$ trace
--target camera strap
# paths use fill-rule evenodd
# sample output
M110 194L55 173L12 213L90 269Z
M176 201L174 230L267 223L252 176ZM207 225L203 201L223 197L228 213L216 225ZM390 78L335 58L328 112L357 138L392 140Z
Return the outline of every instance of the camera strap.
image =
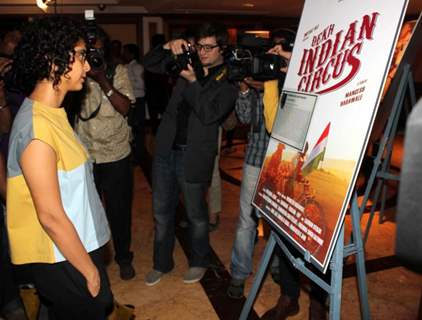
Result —
M98 115L99 111L100 111L101 105L102 104L101 101L100 102L96 109L87 117L86 118L81 115L81 113L78 114L78 118L82 121L85 122L90 120L94 118Z

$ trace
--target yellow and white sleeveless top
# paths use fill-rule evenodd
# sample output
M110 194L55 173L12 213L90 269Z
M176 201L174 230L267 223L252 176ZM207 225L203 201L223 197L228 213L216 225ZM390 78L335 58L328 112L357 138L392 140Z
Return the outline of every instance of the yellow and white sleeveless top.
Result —
M7 225L12 259L13 264L39 263L54 263L64 261L64 257L40 224L31 196L20 166L20 159L24 150L31 141L36 139L48 144L55 151L57 158L57 172L62 203L66 214L73 224L87 252L95 250L105 244L110 238L110 233L105 213L94 183L92 167L87 153L69 124L65 110L61 108L53 108L44 106L38 102L27 98L22 104L13 124L10 140L7 168Z

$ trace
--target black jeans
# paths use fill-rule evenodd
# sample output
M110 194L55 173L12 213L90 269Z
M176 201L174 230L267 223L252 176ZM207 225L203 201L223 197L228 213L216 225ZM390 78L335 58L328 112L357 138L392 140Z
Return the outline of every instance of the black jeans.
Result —
M140 162L145 153L145 98L136 98L136 101L134 113L135 119L132 130L134 138L134 156L137 162Z
M31 264L30 266L37 291L49 310L49 319L56 320L67 320L82 319L103 320L107 319L107 315L112 311L113 305L113 298L103 260L102 250L101 248L94 251L89 254L99 272L101 284L99 293L94 299L90 294L87 287L86 280L80 272L76 269L67 261L51 264L41 263Z
M97 189L101 197L102 196L105 202L105 208L112 235L115 253L115 259L118 264L124 264L131 263L134 254L130 251L131 237L131 211L132 205L133 177L132 168L130 160L130 156L114 162L97 164L94 165L94 176Z
M153 208L155 223L154 254L153 260L154 269L165 273L173 269L174 265L173 254L175 242L175 220L176 210L179 200L179 194L182 190L187 215L190 225L189 231L191 254L189 258L189 267L207 267L209 263L209 253L208 208L206 200L206 195L209 185L207 182L195 183L187 182L184 173L184 161L185 151L174 150L166 157L156 155L153 164L153 170L152 175L153 183L152 187L153 191Z

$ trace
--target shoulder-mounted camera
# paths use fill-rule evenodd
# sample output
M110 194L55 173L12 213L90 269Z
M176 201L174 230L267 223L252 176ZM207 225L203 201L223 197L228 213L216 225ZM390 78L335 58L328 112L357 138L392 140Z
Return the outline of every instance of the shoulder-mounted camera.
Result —
M230 50L226 56L226 62L228 66L228 79L234 81L241 81L247 77L251 77L256 80L263 81L283 78L284 73L279 70L287 66L287 62L282 56L267 53L268 50L278 43L274 43L272 40L263 38L250 34L242 34L239 37L236 45ZM285 51L291 51L294 42L282 44Z

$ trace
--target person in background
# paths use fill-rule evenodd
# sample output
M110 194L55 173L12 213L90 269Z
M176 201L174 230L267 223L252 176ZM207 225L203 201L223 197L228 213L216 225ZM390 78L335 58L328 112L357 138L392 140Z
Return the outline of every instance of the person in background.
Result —
M12 127L7 165L8 174L7 187L7 225L12 263L19 265L27 265L30 270L38 293L49 308L49 319L105 319L113 307L113 299L102 255L102 247L110 240L110 232L103 207L95 188L89 156L71 128L61 104L67 92L81 90L90 67L86 59L86 43L83 25L68 18L55 16L38 19L30 22L15 52L13 64L13 72L17 87L33 88L19 109Z
M237 120L234 109L226 118L222 123L219 129L218 142L218 153L215 159L212 179L210 185L208 197L209 219L209 228L210 232L217 230L220 224L220 216L222 212L222 185L220 171L220 158L222 151L222 145L223 130L233 130L237 124Z
M120 64L124 64L125 63L123 58L122 55L122 42L119 40L112 40L110 44L110 52L111 58L109 62L109 63L114 65L115 66L116 66Z
M148 114L149 114L152 132L155 136L157 130L163 113L169 101L174 83L172 78L167 74L154 72L147 69L145 71L146 101L147 101ZM151 48L155 48L161 45L161 46L165 44L165 38L163 34L155 34L151 40Z
M131 162L131 148L130 144L131 132L126 119L131 103L135 103L135 99L126 66L119 64L115 66L111 58L110 44L107 34L97 25L95 48L100 52L104 52L103 64L95 69L91 69L87 74L86 93L81 106L81 111L78 117L75 128L81 139L87 148L90 155L94 161L94 175L97 188L104 201L108 220L111 228L115 254L115 260L119 266L121 279L126 280L132 279L135 275L135 271L132 265L133 254L130 250L131 240L131 218L133 182L133 174Z
M132 130L134 137L134 156L137 163L139 163L145 151L145 93L144 72L144 68L139 62L139 47L135 44L127 44L123 46L123 52L122 57L127 66L129 79L131 83L136 100L134 107L134 114L132 122Z
M189 268L182 279L186 283L194 283L201 280L208 268L210 248L209 244L208 215L206 196L211 178L218 145L218 129L221 123L233 108L237 92L236 88L227 80L227 69L224 63L223 52L227 45L228 38L227 31L223 26L215 23L208 23L200 26L197 33L195 46L203 69L203 75L197 74L189 63L186 69L180 71L172 96L164 114L156 136L156 148L153 166L153 211L155 222L153 269L147 274L145 281L147 285L152 286L158 283L163 275L171 271L174 267L173 253L175 242L175 220L176 210L179 200L179 191L183 194L185 207L190 225L190 238L191 254L189 258ZM183 39L176 39L155 48L144 57L144 66L151 71L165 73L170 63L174 62L174 55L181 55L188 46L188 42Z
M278 261L278 280L280 287L280 296L276 305L264 314L261 319L266 320L282 320L299 313L300 277L300 272L295 268L292 265L281 249L277 247L276 254ZM278 107L280 87L278 80L264 82L264 98L263 96L265 124L268 132L271 132ZM311 285L309 315L309 320L323 320L327 318L326 304L327 293L312 281ZM270 50L269 53L280 55L288 61L290 60L291 54L282 42ZM294 255L298 254L296 249L288 243L286 243L289 249ZM323 276L329 278L329 273ZM286 67L285 72L288 72Z
M249 125L250 129L248 135L248 140L242 172L242 178L240 196L240 207L239 220L236 231L232 252L230 269L232 278L227 293L230 298L241 299L244 295L244 285L246 280L252 272L252 258L256 239L257 217L256 212L251 203L256 184L258 180L260 169L264 159L266 150L269 140L269 135L266 130L263 112L263 82L254 81L252 78L247 78L239 83L239 92L235 107L236 115L241 123Z
M13 27L1 32L0 43L0 147L0 230L0 306L0 316L13 320L27 320L19 294L18 287L13 266L11 265L6 227L5 225L4 206L6 202L6 181L7 177L6 166L7 149L12 120L17 111L18 106L15 107L9 92L6 87L6 79L13 61L12 56L17 45L21 37L21 31L17 28Z

